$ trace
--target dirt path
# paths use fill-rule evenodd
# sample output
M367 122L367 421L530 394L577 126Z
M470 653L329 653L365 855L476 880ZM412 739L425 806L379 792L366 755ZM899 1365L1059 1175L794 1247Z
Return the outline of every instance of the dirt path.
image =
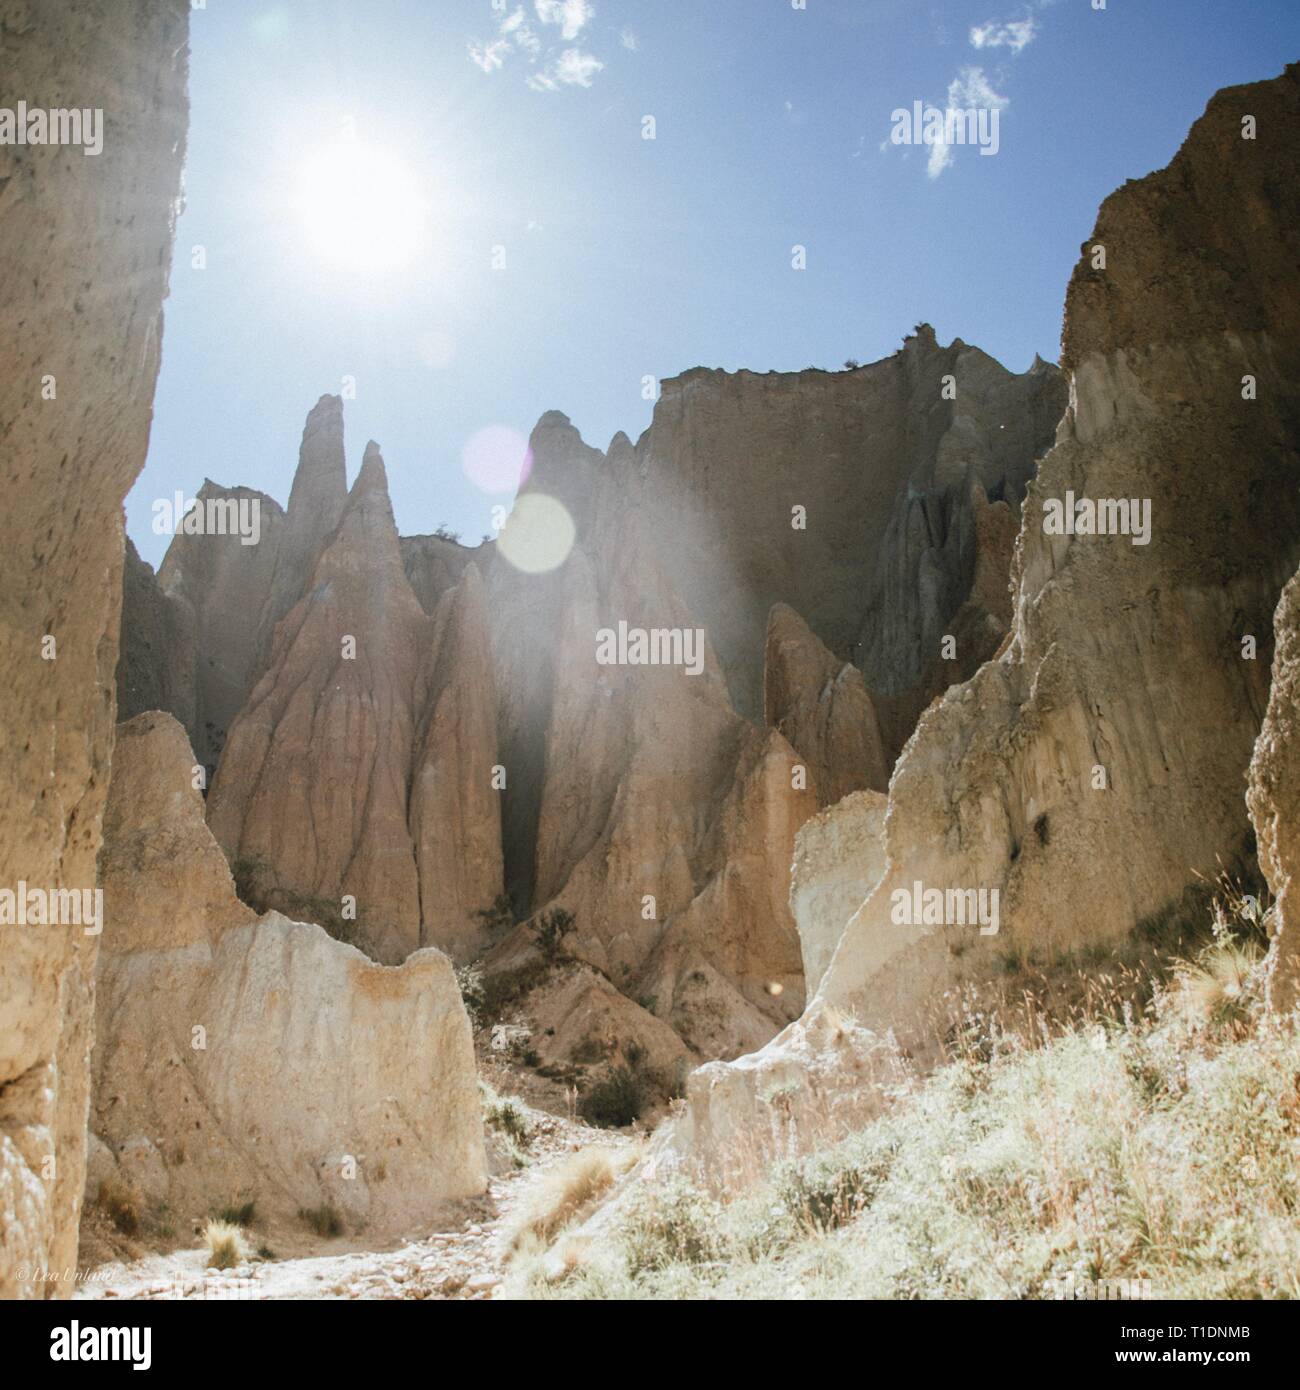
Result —
M339 1241L320 1240L315 1251L282 1259L256 1259L227 1271L208 1270L206 1247L145 1256L135 1261L100 1265L73 1295L79 1299L491 1299L502 1280L516 1214L532 1188L558 1163L577 1150L595 1144L615 1148L633 1144L633 1139L532 1109L527 1113L533 1128L526 1166L491 1177L484 1197L460 1205L461 1215L445 1228L423 1233L392 1249L367 1250Z

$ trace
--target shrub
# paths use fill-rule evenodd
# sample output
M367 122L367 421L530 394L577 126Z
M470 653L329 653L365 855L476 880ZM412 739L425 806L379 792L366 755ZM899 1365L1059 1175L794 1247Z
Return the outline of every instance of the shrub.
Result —
M335 1207L327 1203L315 1208L300 1208L298 1214L300 1219L319 1236L330 1238L338 1237L343 1233L344 1227L342 1218Z
M579 1109L584 1119L601 1128L620 1128L630 1125L641 1116L646 1104L645 1083L640 1071L624 1065L610 1067L604 1077L592 1084L580 1101Z
M515 925L516 918L508 895L502 893L495 898L492 904L474 911L473 915L481 922L485 930L493 937L499 937Z
M240 1225L216 1219L209 1219L204 1232L204 1238L209 1250L208 1267L222 1270L234 1267L244 1262L249 1257Z
M214 1211L213 1216L216 1221L239 1227L249 1227L255 1219L256 1205L254 1199L242 1204L229 1204Z
M139 1230L141 1211L140 1198L134 1190L116 1179L108 1179L101 1183L98 1194L98 1205L103 1209L119 1232L126 1235L133 1235Z
M509 1240L509 1248L514 1251L531 1241L547 1247L557 1234L592 1206L613 1184L616 1178L632 1161L634 1154L624 1157L609 1149L592 1147L574 1153L553 1167L542 1180L530 1189L520 1207Z
M559 959L563 951L563 938L574 930L575 924L574 914L563 908L554 908L539 917L533 925L533 931L545 960L552 963Z
M478 1028L484 1020L487 1000L487 995L481 970L475 965L455 966L455 977L472 1028Z
M824 1232L848 1223L867 1206L888 1177L893 1151L886 1148L877 1153L850 1154L842 1147L791 1161L776 1171L774 1184L781 1203L791 1218L805 1229Z
M629 1273L634 1277L649 1271L661 1270L675 1264L698 1265L718 1258L724 1247L719 1225L720 1207L685 1179L671 1178L643 1192L632 1203L622 1233L622 1241Z

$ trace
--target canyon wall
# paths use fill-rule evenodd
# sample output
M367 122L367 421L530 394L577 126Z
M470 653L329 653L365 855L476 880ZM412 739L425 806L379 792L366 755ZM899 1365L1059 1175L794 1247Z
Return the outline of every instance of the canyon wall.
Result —
M990 974L999 955L1058 959L1082 949L1116 945L1141 922L1174 910L1187 888L1241 862L1249 844L1243 782L1267 702L1274 608L1300 556L1300 321L1296 309L1300 255L1300 73L1291 68L1281 79L1218 93L1168 168L1125 186L1106 200L1067 293L1063 360L1072 377L1070 407L1027 495L1013 569L1015 619L1007 650L925 714L890 787L886 877L850 924L820 991L821 1001L854 1007L868 1026L897 1028L923 1046L944 997ZM999 890L998 934L892 921L898 890ZM1070 498L1131 500L1149 508L1149 535L1055 534L1056 508ZM1247 115L1258 121L1258 138L1242 138Z
M10 551L0 594L0 657L6 673L6 736L0 756L0 887L93 890L112 746L123 551L121 503L145 458L186 130L187 2L175 0L79 0L56 6L17 0L0 11L0 56L8 94L33 106L102 108L103 152L91 157L73 145L0 146L0 299L6 325L6 371L0 375L0 459ZM73 1268L83 1183L96 938L75 926L4 925L0 927L0 1297L39 1296L67 1285L19 1280L18 1271Z
M860 1109L860 1090L888 1084L892 1042L916 1064L936 1060L946 1034L1011 964L1067 964L1095 951L1121 950L1132 933L1175 919L1201 883L1252 862L1245 779L1254 753L1251 806L1282 923L1273 993L1284 1003L1294 987L1288 936L1294 828L1294 588L1277 604L1300 554L1300 68L1277 79L1217 93L1168 167L1107 198L1067 291L1063 361L1071 376L1070 406L1027 494L1013 567L1014 617L1005 651L927 709L893 773L884 822L886 871L846 925L806 1016L737 1068L712 1063L690 1076L685 1121L666 1144L715 1161L740 1128L772 1135L772 1081L801 1074L786 1103L830 1114L836 1093ZM1061 533L1058 506L1070 496L1097 504L1113 498L1149 506L1147 534ZM850 1097L826 1059L857 1032L860 1066ZM836 889L835 855L797 877L801 893ZM827 810L817 835L855 830L851 799ZM938 891L943 912L928 919L925 895ZM1275 608L1280 646L1269 695ZM822 952L828 923L808 948ZM1258 138L1242 139L1252 116Z
M732 1056L757 1046L804 1007L800 945L787 898L795 831L816 810L859 788L885 789L894 757L924 705L997 648L1011 616L1005 580L1019 501L1065 395L1060 373L1040 362L1018 377L959 341L944 349L925 324L890 359L847 373L693 373L665 384L652 427L636 446L619 434L605 454L587 445L561 412L545 413L529 439L531 467L500 541L471 548L440 535L399 539L371 461L343 504L343 420L338 398L324 397L309 417L287 514L270 502L261 543L177 535L151 594L143 584L127 594L141 629L156 629L170 599L195 630L192 721L174 704L205 764L221 750L207 815L249 902L324 921L355 898L356 940L386 962L431 943L468 960L487 944L478 913L506 891L518 921L559 905L577 918L568 950L670 1024L698 1054ZM600 662L597 638L620 627L690 634L699 651L666 666ZM532 945L522 926L488 958L489 968L514 968ZM892 627L874 611L910 585L925 593ZM338 651L349 633L365 649L354 663ZM163 672L146 690L185 684ZM881 679L880 714L868 678ZM259 612L255 628L232 615Z
M399 968L379 966L319 928L270 912L259 918L236 898L228 865L204 821L202 799L194 784L195 757L179 724L155 711L119 726L100 868L108 920L99 959L91 1128L100 1145L96 1177L117 1182L138 1203L145 1231L160 1220L201 1224L213 1209L254 1201L262 1218L287 1219L326 1204L381 1239L433 1219L440 1203L482 1192L486 1168L471 1030L449 960L438 951L414 951Z

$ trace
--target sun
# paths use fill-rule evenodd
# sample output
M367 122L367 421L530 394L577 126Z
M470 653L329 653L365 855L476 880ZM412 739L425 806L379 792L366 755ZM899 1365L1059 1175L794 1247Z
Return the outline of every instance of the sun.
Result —
M315 155L302 167L298 197L298 211L306 233L318 254L328 260L366 274L397 270L410 263L418 250L424 233L425 211L416 180L396 157L351 140Z

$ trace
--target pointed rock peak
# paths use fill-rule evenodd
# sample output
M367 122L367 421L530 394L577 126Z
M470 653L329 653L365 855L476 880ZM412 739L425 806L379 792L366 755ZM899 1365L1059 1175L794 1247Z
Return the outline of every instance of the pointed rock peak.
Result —
M386 471L379 444L372 440L367 443L361 469L354 484L349 500L350 505L355 504L358 500L371 493L380 493L388 501L388 487Z
M916 325L913 334L904 337L904 347L914 350L924 349L937 350L938 345L934 327L925 321Z
M336 516L347 494L342 401L338 396L324 395L308 415L300 444L299 462L290 494L289 506L291 513L297 503L315 512L323 508L327 515L332 510Z
M552 428L573 428L569 416L558 410L547 410L539 419L534 431Z

